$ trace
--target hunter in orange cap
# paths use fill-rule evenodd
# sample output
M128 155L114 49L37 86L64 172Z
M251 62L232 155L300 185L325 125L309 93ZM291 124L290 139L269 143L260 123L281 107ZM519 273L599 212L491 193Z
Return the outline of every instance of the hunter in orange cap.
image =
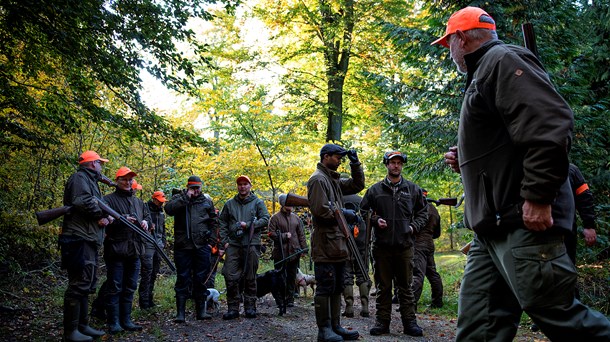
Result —
M141 190L143 189L142 185L140 185L134 178L132 185L132 189L135 190Z
M136 177L137 175L136 173L131 170L127 167L123 166L117 170L115 177L115 179L118 179L120 177L124 177L128 175L129 175L132 177Z
M250 184L251 184L251 181L249 177L244 175L240 175L236 180L236 183L239 184L241 182L246 182Z
M491 16L481 8L475 7L467 7L456 12L450 17L446 28L445 35L433 42L431 45L440 44L445 47L449 48L447 41L448 36L457 32L458 31L466 31L479 28L492 30L496 30L495 22Z
M83 163L95 161L107 162L110 160L99 157L99 154L94 151L90 150L89 150L82 153L79 158L79 164L83 164Z
M166 202L167 201L165 195L163 191L155 191L152 196L152 198L157 200L162 203Z

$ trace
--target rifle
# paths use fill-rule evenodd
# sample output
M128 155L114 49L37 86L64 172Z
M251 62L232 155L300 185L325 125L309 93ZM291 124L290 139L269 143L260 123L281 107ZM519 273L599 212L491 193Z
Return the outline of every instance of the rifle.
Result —
M282 274L281 276L283 284L282 288L283 290L283 294L282 292L283 299L280 303L279 314L281 317L286 311L286 279L287 277L285 264L282 264L281 269ZM279 242L282 259L282 261L285 261L285 257L284 253L282 237L281 235L281 231L277 228L276 233ZM278 264L276 262L276 264L274 266Z
M426 201L429 203L433 203L437 206L441 205L456 206L458 202L457 198L440 198L437 200L426 198Z
M56 208L40 211L35 213L37 221L39 225L43 225L56 219L69 213L71 209L71 206L64 206ZM116 187L116 183L115 183L103 174L99 174L99 181L110 186Z
M297 195L292 193L288 193L286 196L285 206L298 207L309 207L309 203L307 197Z
M297 251L293 253L288 256L284 257L282 252L282 255L283 259L274 263L274 266L279 265L285 262L293 257L301 254L308 251L309 249L310 248L305 248L303 249L297 250Z
M347 240L348 249L349 249L354 259L366 282L370 282L370 278L367 271L363 260L359 252L354 238L352 234L350 233L347 222L340 208L335 204L329 202L330 209L333 211L336 220L341 231Z
M143 238L147 241L153 244L156 250L167 264L172 271L176 271L175 267L167 255L152 236L130 221L125 217L110 207L102 201L98 201L98 204L102 210L134 231L138 235Z
M356 261L358 267L362 273L366 281L370 281L370 278L366 270L364 262L358 250L353 235L349 231L347 223L343 214L339 208L331 202L329 202L330 208L333 212L341 231L347 240L348 247L353 257ZM286 199L285 206L294 206L309 207L308 198L303 196L295 195L297 194L288 193Z
M247 269L250 250L252 240L254 232L254 223L256 219L256 217L254 211L251 212L252 218L249 225L248 232L248 242L247 247L245 253L244 262L244 266L242 270L242 272L240 276L240 282L244 280L245 278L245 274ZM240 228L237 229L241 229L241 226Z
M365 265L368 265L370 256L369 257L370 249L370 241L372 233L372 227L371 220L373 212L370 208L367 212L366 224L365 241L365 252L364 259Z
M534 30L533 25L532 23L526 23L522 24L522 32L524 40L524 44L526 48L532 52L536 57L537 58L539 58L539 56L536 43L536 39Z
M64 206L56 208L40 211L35 213L37 221L39 225L43 225L58 218L67 214L71 211L72 206Z

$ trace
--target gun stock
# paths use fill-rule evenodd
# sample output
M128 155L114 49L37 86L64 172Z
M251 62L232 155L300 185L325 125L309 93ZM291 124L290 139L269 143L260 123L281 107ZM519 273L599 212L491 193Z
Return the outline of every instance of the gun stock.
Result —
M285 206L298 207L309 207L308 198L306 197L297 195L293 193L289 193L286 195L286 199Z
M72 206L64 206L56 208L40 211L35 213L37 221L39 225L43 225L60 217L70 212Z

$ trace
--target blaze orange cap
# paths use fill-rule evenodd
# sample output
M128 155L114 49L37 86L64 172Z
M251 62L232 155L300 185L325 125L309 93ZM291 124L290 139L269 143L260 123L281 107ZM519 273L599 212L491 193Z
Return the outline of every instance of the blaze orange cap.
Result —
M131 170L127 167L123 166L124 167L119 168L116 173L115 178L116 179L120 177L123 177L127 175L132 175L132 177L136 177L137 175L136 173Z
M136 180L134 179L132 183L132 189L137 190L143 190L142 185L138 184Z
M103 162L108 162L109 160L100 157L99 154L94 151L90 150L89 150L82 153L79 158L79 164L82 164L88 162L99 160Z
M459 30L464 31L480 28L495 30L496 28L495 22L491 16L481 8L475 7L466 7L452 14L447 23L445 35L431 43L431 45L439 44L448 48L447 37Z
M250 179L249 177L244 175L240 175L236 180L236 183L241 183L239 182L245 181L249 183L250 184L252 184Z
M155 191L152 196L152 198L156 199L160 202L162 203L166 202L166 198L164 193L162 192L164 191Z

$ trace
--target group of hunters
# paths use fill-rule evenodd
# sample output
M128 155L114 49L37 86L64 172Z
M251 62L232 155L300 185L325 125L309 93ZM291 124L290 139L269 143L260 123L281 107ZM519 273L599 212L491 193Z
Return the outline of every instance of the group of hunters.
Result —
M590 192L579 171L571 166L568 158L573 127L573 112L554 88L538 59L527 49L498 41L494 19L481 8L467 7L449 17L445 35L432 43L447 47L459 72L467 76L456 144L443 156L446 164L461 175L465 197L464 224L475 232L460 289L456 340L461 341L509 341L514 338L523 312L527 313L538 328L553 341L610 341L610 323L605 316L581 303L577 297L575 259L575 211L593 213ZM139 306L145 309L154 306L153 290L161 259L158 247L165 247L165 214L174 217L174 239L176 322L184 322L187 298L194 301L197 320L212 319L207 309L207 288L216 266L212 248L225 257L222 273L225 279L227 310L222 319L238 319L242 302L245 318L256 318L256 278L261 252L261 234L267 232L274 243L273 260L287 273L287 306L294 306L294 282L300 256L308 253L303 224L283 194L279 199L282 209L271 218L262 199L254 194L249 176L237 177L237 194L226 202L219 215L210 197L202 192L202 180L196 176L189 177L185 188L168 199L157 190L147 204L134 195L136 173L124 166L115 171L115 192L102 197L98 182L102 177L102 165L108 161L92 150L81 154L78 170L65 185L64 204L73 208L64 218L60 242L63 268L67 269L69 281L64 298L64 339L72 341L89 341L106 333L88 325L88 297L96 291L99 248L103 245L103 256L107 266L107 279L96 300L94 309L104 311L109 334L143 329L131 320L134 294L140 279ZM372 260L376 297L375 323L370 330L371 335L390 334L393 292L397 301L404 334L422 337L423 331L416 321L416 309L425 276L432 284L432 307L442 307L442 284L434 265L433 231L440 225L438 211L427 203L425 190L401 176L408 155L397 150L384 153L382 160L388 175L368 188L361 199L356 195L365 189L365 175L356 151L328 143L321 148L316 169L307 182L307 199L312 218L310 249L317 286L314 293L315 319L318 329L318 341L358 340L359 331L342 327L341 316L353 317L354 276L363 306L360 315L369 317L368 298L372 283L368 278L368 261ZM586 244L595 243L594 215L584 214ZM350 177L343 177L336 171L346 156L349 161ZM118 219L100 207L103 202L129 221ZM155 238L142 244L137 229ZM350 234L356 238L359 252L350 247ZM343 231L342 219L354 230ZM342 296L346 299L345 311L341 314ZM364 267L355 261L365 255Z

